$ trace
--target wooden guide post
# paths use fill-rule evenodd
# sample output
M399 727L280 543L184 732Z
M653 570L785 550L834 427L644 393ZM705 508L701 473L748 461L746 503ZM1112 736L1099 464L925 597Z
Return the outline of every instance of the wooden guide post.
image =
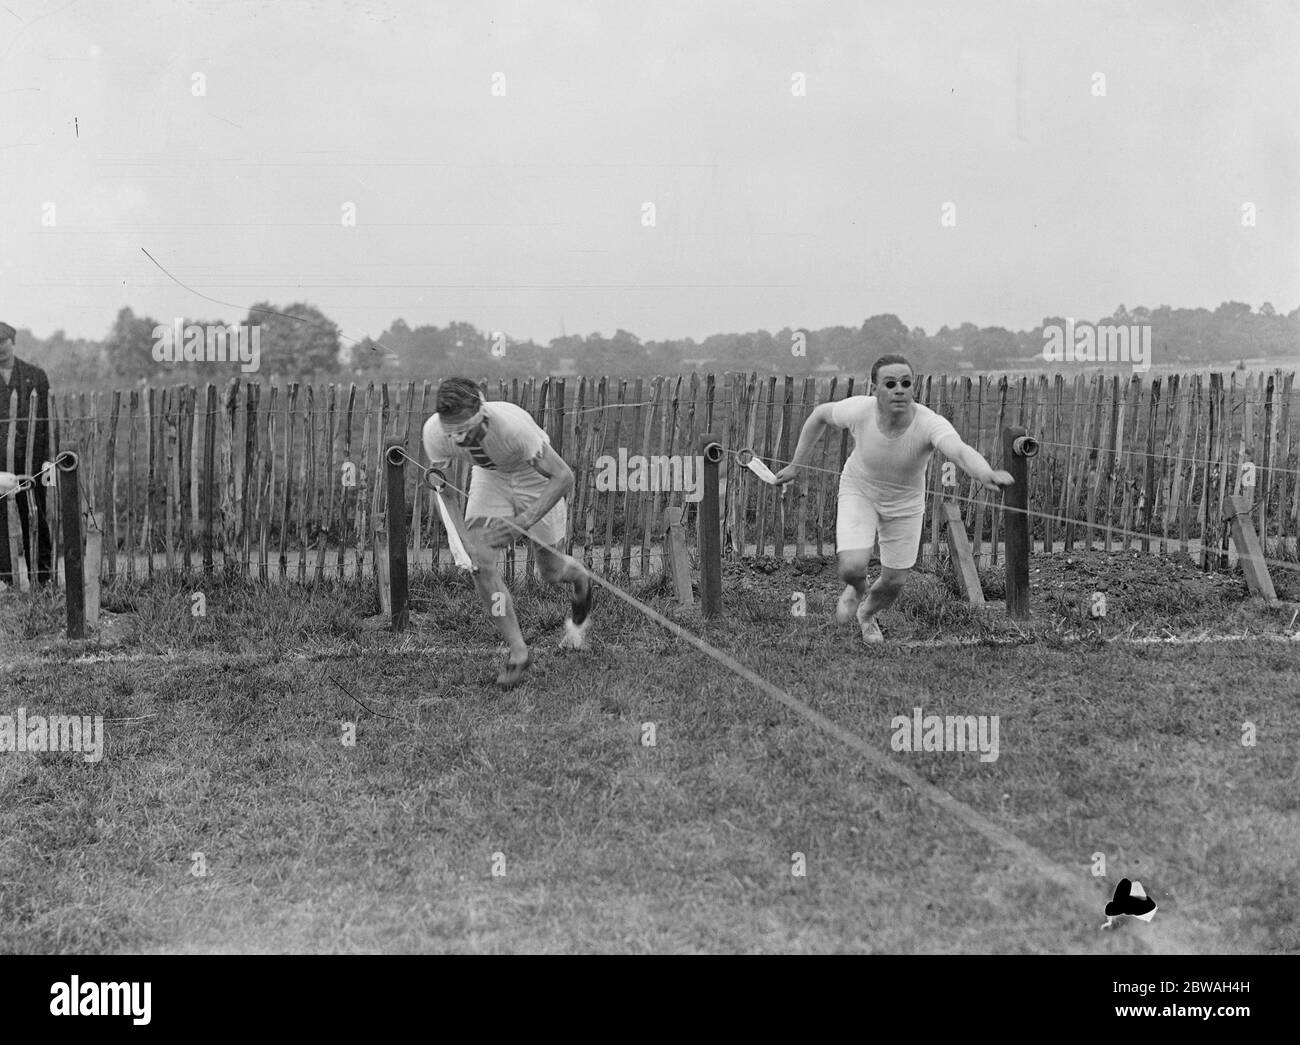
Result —
M409 600L408 593L405 479L405 445L401 439L391 439L384 452L387 465L389 587L393 631L405 630L409 625Z
M719 501L719 466L724 451L713 433L706 433L699 438L700 453L704 459L703 488L699 516L700 522L701 584L704 617L715 617L721 614L721 543Z
M1005 489L1003 495L1006 565L1006 608L1008 617L1019 621L1030 617L1028 567L1030 553L1028 507L1028 475L1027 460L1038 454L1038 445L1021 426L1003 428L1003 460L1014 481L1012 486Z
M67 634L68 639L83 639L85 632L85 598L81 529L81 510L78 480L78 456L67 450L58 458L59 488L61 506L65 568Z

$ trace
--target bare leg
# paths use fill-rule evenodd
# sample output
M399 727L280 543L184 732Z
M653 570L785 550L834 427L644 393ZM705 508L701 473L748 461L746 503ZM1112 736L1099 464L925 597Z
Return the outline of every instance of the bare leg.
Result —
M838 558L839 577L847 585L852 587L860 599L865 594L868 565L870 558L871 550L848 550L839 553Z
M509 647L508 664L520 664L528 658L528 650L519 627L513 604L513 600L496 566L496 550L490 547L482 538L481 529L484 521L477 519L467 527L470 541L470 551L478 568L474 576L476 587L480 600L501 637Z
M537 557L540 570L547 581L554 584L572 583L571 609L564 626L565 634L559 646L563 649L581 649L585 647L587 634L591 628L592 581L583 567L577 560L560 552L558 546L551 548L537 545Z
M568 583L573 585L573 596L576 598L585 592L590 581L584 568L578 560L559 551L558 547L553 548L538 544L535 549L539 569L544 579L552 584Z
M903 589L909 569L894 569L882 566L881 575L869 591L866 602L860 612L860 619L873 617L893 604Z

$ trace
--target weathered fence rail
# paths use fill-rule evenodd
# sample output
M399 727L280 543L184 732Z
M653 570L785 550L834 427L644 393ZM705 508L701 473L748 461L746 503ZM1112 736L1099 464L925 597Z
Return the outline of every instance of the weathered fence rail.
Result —
M90 527L102 518L104 581L146 578L160 570L231 571L266 581L373 573L377 533L389 533L383 448L394 439L421 462L420 429L431 412L435 383L266 386L233 381L224 387L162 386L51 396L50 456L71 448L81 456L84 510ZM1031 470L1028 498L1032 539L1068 549L1090 542L1109 548L1196 552L1205 566L1227 564L1227 525L1222 506L1228 493L1254 498L1251 516L1270 556L1295 559L1300 531L1300 410L1292 372L1144 376L923 377L917 400L948 416L964 438L1000 467L1002 427L1023 424L1043 447ZM666 378L559 377L496 382L488 397L517 403L533 415L578 477L570 508L569 546L596 571L646 574L657 564L667 508L682 507L684 524L694 527L698 508L682 488L608 489L597 483L600 461L694 454L701 433L715 431L726 447L720 512L725 553L800 556L834 552L835 478L851 448L847 433L825 439L808 470L785 497L736 464L734 451L749 446L776 469L791 457L801 425L815 405L866 391L865 377L802 378L694 373ZM987 544L995 562L1003 527L998 502L958 470L953 486L932 466L922 554L936 555L942 545L942 502L957 505L977 556ZM429 566L447 546L430 493L409 463L405 471L407 553L412 567ZM526 569L532 555L526 543L507 556L507 570ZM59 500L49 495L46 510L57 543ZM5 470L30 475L41 463L6 461ZM13 445L11 421L0 421L0 452ZM466 468L447 476L459 492L467 488Z

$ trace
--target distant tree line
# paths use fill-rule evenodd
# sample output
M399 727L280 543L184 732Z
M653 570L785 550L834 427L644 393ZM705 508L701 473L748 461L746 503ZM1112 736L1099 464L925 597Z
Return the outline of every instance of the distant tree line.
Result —
M876 356L903 353L923 372L993 371L1043 365L1044 327L1066 325L1064 317L1046 317L1032 330L1018 332L966 323L929 334L889 313L872 316L858 326L716 334L704 339L644 341L628 330L557 337L542 345L460 322L412 327L399 318L378 338L348 339L318 308L302 302L279 306L261 301L236 323L259 328L261 378L421 380L454 372L488 377L577 373L640 374L738 370L791 374L862 373ZM1226 302L1215 309L1119 308L1091 323L1151 326L1152 365L1233 366L1246 359L1300 363L1300 308L1282 316L1267 301L1257 311L1240 302ZM241 372L238 364L201 361L158 362L159 330L173 325L122 308L103 341L67 338L62 330L42 340L19 328L16 353L44 367L54 384L87 387L110 384L223 382ZM210 329L227 325L222 320L186 319L183 324Z

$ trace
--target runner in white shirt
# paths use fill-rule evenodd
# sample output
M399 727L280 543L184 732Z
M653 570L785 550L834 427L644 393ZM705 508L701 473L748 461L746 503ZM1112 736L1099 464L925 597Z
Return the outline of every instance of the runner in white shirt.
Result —
M837 606L837 621L849 624L856 614L865 643L874 644L884 641L876 616L895 602L918 555L925 505L925 470L935 449L991 490L1013 484L1007 471L995 471L977 450L966 444L946 419L913 400L915 377L910 363L900 355L886 355L877 360L870 373L875 396L857 396L815 407L803 427L792 463L775 474L778 483L789 482L808 461L825 428L848 428L856 444L842 471L838 497L837 546L840 578L847 584ZM879 538L881 575L862 602L871 550Z
M547 582L573 584L572 606L559 647L581 649L590 626L594 586L580 563L560 550L567 532L566 496L574 486L573 472L551 446L547 435L524 409L507 402L486 402L473 380L452 377L440 383L436 400L437 412L426 421L422 434L424 449L432 467L443 470L452 459L473 462L465 518L470 552L478 568L475 578L480 599L509 648L508 660L496 683L506 689L518 683L532 662L519 627L511 597L498 571L496 549L513 544L523 530L535 541L538 566Z

